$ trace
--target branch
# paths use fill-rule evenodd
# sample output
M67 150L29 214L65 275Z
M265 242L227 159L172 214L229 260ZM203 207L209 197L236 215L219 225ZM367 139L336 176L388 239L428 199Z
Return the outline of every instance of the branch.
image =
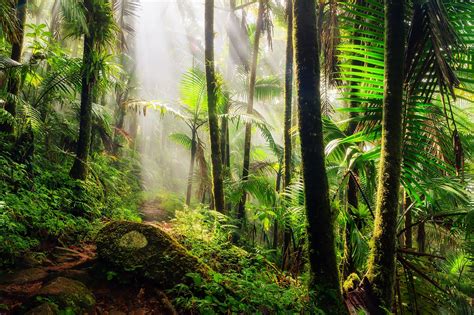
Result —
M430 283L444 293L447 294L448 292L444 289L435 281L429 277L415 266L403 258L401 255L397 254L397 259L406 267L414 271L418 274L424 279Z
M446 260L446 258L442 256L425 253L415 251L407 249L401 248L400 248L396 250L400 253L402 253L417 256L423 256L435 258L442 259L442 260Z
M235 11L242 9L250 5L257 3L257 0L255 0L250 2L249 2L235 7L234 10Z
M465 211L460 211L458 212L446 213L442 213L429 216L426 217L422 219L411 224L400 231L399 231L397 235L398 237L402 234L408 229L418 225L426 222L430 219L442 218L447 217L461 215L468 213Z

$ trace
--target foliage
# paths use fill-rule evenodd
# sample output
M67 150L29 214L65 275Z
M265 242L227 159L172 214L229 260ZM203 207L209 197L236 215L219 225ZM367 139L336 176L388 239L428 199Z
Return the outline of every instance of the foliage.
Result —
M283 313L288 312L304 312L308 306L306 301L307 291L304 284L279 271L267 258L268 254L264 249L256 247L250 251L246 251L231 244L229 236L235 228L231 219L217 212L199 208L194 210L188 209L176 212L176 218L173 222L173 231L180 240L182 240L191 253L197 256L215 270L208 279L203 279L199 274L188 274L193 281L191 287L181 284L176 286L171 293L176 296L175 301L179 307L201 313L215 314L228 312L262 314L269 312Z
M93 158L92 165L92 172L95 178L85 182L72 181L68 174L68 166L71 161L67 159L64 164L53 163L37 155L33 161L27 165L17 162L11 155L0 153L0 204L1 210L0 223L0 265L12 262L28 250L39 250L53 245L65 245L80 241L89 240L94 231L101 226L103 220L114 219L140 220L137 214L137 194L139 187L135 177L125 168L126 162L116 162L110 157L103 155L98 155ZM8 151L4 146L2 152Z

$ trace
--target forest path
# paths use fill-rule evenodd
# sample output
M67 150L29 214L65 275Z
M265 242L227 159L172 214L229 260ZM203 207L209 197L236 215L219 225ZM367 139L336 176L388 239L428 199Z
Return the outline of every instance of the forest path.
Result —
M148 200L144 202L140 205L139 210L142 216L143 222L161 222L166 220L167 219L167 215L164 209L162 208L160 200L154 199L152 200Z
M163 207L161 203L161 200L157 199L152 199L143 202L140 206L139 209L141 215L144 223L159 223L166 226L171 218L169 214Z

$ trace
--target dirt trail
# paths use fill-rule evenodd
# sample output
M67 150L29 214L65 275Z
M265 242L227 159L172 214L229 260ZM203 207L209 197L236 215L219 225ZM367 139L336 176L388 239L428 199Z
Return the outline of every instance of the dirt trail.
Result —
M169 216L163 208L162 208L160 200L154 199L156 200L149 200L144 202L140 207L140 213L142 214L142 218L144 222L161 222L166 221L170 219Z

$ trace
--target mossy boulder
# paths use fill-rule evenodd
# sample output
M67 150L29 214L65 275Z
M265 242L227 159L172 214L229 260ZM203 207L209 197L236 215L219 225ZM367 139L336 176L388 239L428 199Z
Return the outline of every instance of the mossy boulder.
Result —
M185 275L191 273L199 273L205 277L208 273L208 267L202 263L195 257L188 253L184 247L180 244L166 232L159 227L140 223L124 221L117 221L108 224L99 231L96 240L98 256L103 261L109 266L111 265L116 268L121 272L129 272L152 281L162 288L171 288L179 283L187 283L191 279Z
M84 284L78 281L62 277L58 277L47 284L38 291L33 298L37 301L46 301L51 302L58 306L61 309L71 309L76 312L79 313L92 309L96 302L94 296L87 288Z

